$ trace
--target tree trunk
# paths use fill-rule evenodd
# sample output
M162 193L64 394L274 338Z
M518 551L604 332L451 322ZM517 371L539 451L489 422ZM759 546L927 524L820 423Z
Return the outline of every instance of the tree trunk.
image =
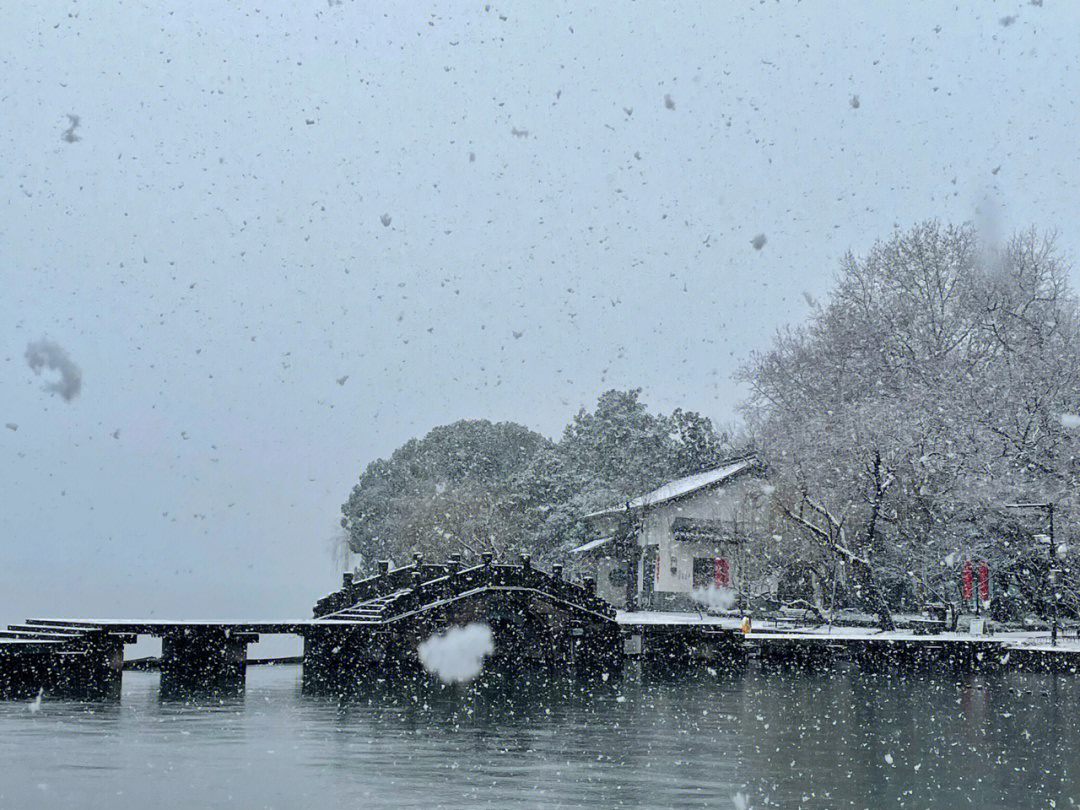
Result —
M783 515L800 526L827 549L849 564L852 576L863 596L878 616L882 630L894 630L895 625L886 601L876 583L871 566L865 558L852 551L847 545L841 523L823 507L813 502L804 494L798 515L781 502L777 501ZM891 479L882 482L878 476L875 498L862 549L869 548L869 538L873 537L881 501L885 491L891 483ZM801 505L807 506L825 522L827 528L822 528L801 514ZM880 474L880 459L876 459L875 466Z
M624 558L626 562L625 609L629 612L636 611L638 606L637 602L638 588L638 569L640 562L641 552L640 548L636 542L624 541L626 551Z
M868 589L867 597L874 606L879 616L882 631L895 630L895 625L886 601L876 585L871 568L863 556L853 561L855 568L853 572L860 584ZM874 494L862 548L866 550L870 550L876 531L876 524L885 492L892 482L892 477L883 479L880 452L875 452L872 473L874 484Z
M895 624L886 601L875 581L872 570L864 560L856 557L849 560L853 577L862 591L865 598L879 618L880 628L884 631L890 631L895 629Z

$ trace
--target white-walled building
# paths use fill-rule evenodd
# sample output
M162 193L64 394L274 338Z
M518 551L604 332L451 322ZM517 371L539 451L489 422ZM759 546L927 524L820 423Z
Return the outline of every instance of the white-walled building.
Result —
M585 519L600 533L601 537L574 550L574 554L589 559L599 594L618 605L631 608L684 608L691 606L693 591L713 585L733 589L738 583L740 550L744 540L757 530L762 522L763 490L762 468L753 456L731 461L718 468L667 483L653 491L616 506L587 515Z

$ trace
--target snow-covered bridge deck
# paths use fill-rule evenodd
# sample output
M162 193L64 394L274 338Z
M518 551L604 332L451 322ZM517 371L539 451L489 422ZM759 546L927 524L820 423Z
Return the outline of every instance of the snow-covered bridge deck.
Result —
M116 634L144 635L158 637L177 632L197 632L216 629L236 634L250 635L273 634L301 634L313 625L353 625L356 621L330 619L320 620L238 620L130 619L30 619L20 625L9 625L9 630L33 632L37 631L48 632L56 628L69 628L74 631L99 631Z

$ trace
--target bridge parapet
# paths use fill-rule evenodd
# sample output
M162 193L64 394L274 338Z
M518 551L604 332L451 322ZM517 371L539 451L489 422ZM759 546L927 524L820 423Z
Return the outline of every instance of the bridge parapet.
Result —
M368 619L383 621L485 588L510 588L534 590L565 603L573 609L583 610L614 621L616 609L605 600L595 595L595 589L562 579L560 565L553 574L545 572L532 566L530 558L523 556L519 565L496 564L486 559L478 565L459 569L460 560L452 560L444 565L426 565L419 562L360 581L349 593L357 595L357 599L332 611L326 610L331 604L342 605L340 598L331 603L326 598L316 605L316 618L346 618L363 616ZM342 597L342 592L331 596Z
M380 560L378 573L360 580L354 580L347 574L341 589L317 601L314 610L314 618L321 618L369 600L386 596L409 586L414 582L415 576L418 572L422 580L429 580L444 576L451 572L451 564L436 564L424 563L421 555L414 555L414 560L412 564L393 569L389 568L388 562Z
M486 588L509 588L534 590L561 601L574 608L587 611L614 620L616 611L609 603L589 593L585 587L556 578L547 573L526 565L481 565L452 574L417 584L396 598L391 604L389 615L397 615L419 609L436 602L452 599L474 590Z
M517 565L495 564L490 555L483 555L481 564L462 568L459 559L452 559L445 565L415 565L381 574L382 582L365 584L366 594L379 594L338 611L321 615L305 632L304 673L305 690L344 689L371 681L372 674L422 672L418 651L421 643L454 627L478 622L487 625L493 636L492 666L496 669L540 666L580 672L617 669L622 661L621 634L614 607L596 595L591 587L566 581L559 570L552 574L535 568L526 556Z

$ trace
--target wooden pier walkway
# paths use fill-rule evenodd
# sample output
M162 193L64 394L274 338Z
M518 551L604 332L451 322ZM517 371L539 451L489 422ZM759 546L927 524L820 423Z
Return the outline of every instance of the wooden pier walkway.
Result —
M889 673L915 670L986 671L1015 668L1068 672L1080 671L1080 641L1052 647L1036 633L977 636L955 633L880 632L867 628L833 627L756 628L751 632L740 632L741 618L694 613L620 612L595 594L595 582L567 582L559 565L549 573L534 568L526 556L516 565L497 564L486 554L480 565L464 567L458 557L443 564L427 564L418 556L411 565L392 570L385 563L374 577L355 580L346 574L341 588L317 602L311 620L231 621L135 619L30 619L0 632L0 696L25 697L39 693L96 698L119 695L124 646L146 636L162 639L161 686L163 695L183 695L195 691L238 691L244 686L248 646L263 635L292 634L304 639L303 680L305 691L346 691L351 685L394 674L417 674L421 668L417 650L421 642L452 627L481 621L492 630L495 651L488 664L495 669L546 667L559 671L618 671L627 660L638 660L672 673L698 662L735 668L754 658L767 667L829 666L849 660L869 672Z
M765 624L747 633L741 633L742 618L702 614L641 611L632 613L620 612L616 618L625 633L626 653L656 660L673 657L706 661L755 659L769 667L828 667L842 661L855 663L866 671L883 673L921 671L996 671L1011 669L1080 673L1080 640L1072 639L1051 646L1049 632L1006 632L993 635L972 635L967 633L902 630L883 632L875 628L811 625L780 628Z

